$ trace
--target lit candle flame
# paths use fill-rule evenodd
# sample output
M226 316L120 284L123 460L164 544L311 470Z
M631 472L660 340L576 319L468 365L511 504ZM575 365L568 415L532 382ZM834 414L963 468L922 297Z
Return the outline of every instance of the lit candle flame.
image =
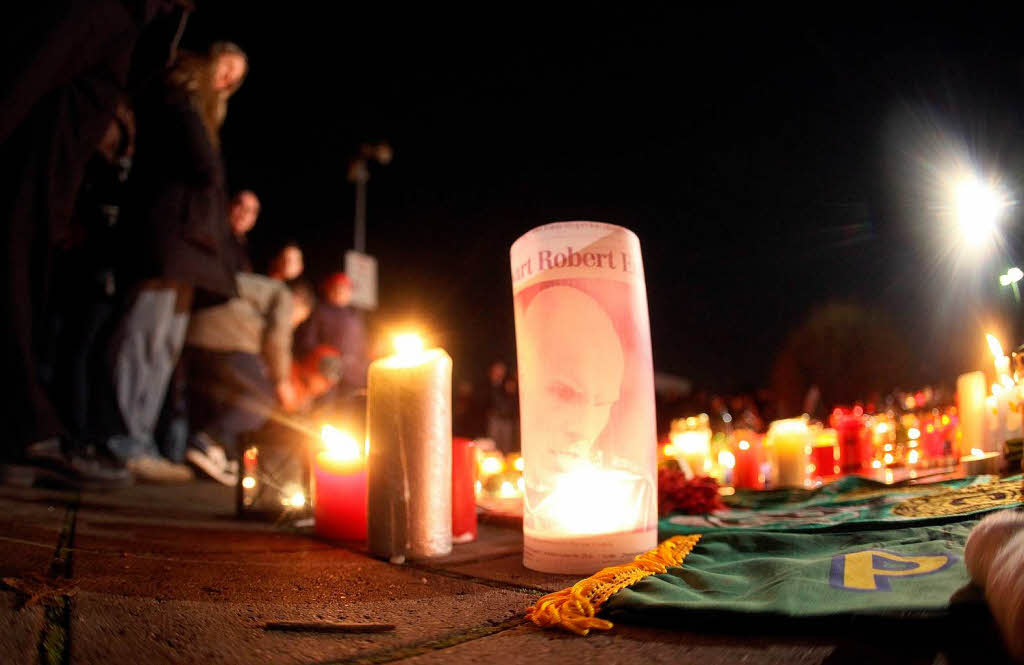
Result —
M359 445L352 436L331 425L323 425L321 435L326 451L326 455L330 458L337 461L353 461L359 459L362 455Z
M997 338L990 334L986 334L986 338L990 351L995 358L1002 358L1004 354L1001 344Z
M396 355L403 359L410 359L414 358L424 350L424 342L421 336L415 333L403 333L393 336L393 344L396 351Z

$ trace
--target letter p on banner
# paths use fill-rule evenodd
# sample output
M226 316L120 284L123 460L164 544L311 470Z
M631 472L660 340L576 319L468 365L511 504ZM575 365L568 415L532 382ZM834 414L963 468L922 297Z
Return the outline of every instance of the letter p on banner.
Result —
M834 556L831 563L830 576L830 585L834 588L858 592L891 591L891 578L911 577L931 574L944 570L957 561L957 557L950 554L906 555L880 550L866 550L860 552Z

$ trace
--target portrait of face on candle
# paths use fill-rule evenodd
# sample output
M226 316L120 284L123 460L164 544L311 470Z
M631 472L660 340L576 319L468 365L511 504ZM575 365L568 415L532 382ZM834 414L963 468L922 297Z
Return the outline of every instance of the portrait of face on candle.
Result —
M583 222L550 224L531 231L512 247L513 273L523 455L525 460L524 531L527 539L634 534L654 543L656 526L656 440L651 349L646 297L638 239L626 229L606 224Z

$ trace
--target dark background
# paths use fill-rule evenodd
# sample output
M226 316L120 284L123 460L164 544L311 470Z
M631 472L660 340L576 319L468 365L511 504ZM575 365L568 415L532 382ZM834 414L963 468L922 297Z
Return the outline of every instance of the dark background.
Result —
M1019 27L1005 16L920 15L755 15L734 6L715 13L644 11L554 13L501 4L450 13L385 6L375 10L327 9L319 3L206 2L192 16L184 43L197 48L216 38L236 41L250 54L251 74L232 101L223 136L230 182L257 191L265 208L251 239L258 253L289 237L301 242L313 277L339 268L352 240L353 188L345 179L347 160L361 141L387 139L396 151L392 165L375 169L369 186L368 251L379 259L382 310L372 318L377 329L415 320L454 355L457 375L476 375L494 356L515 359L508 248L521 233L550 220L591 219L624 225L640 235L646 268L656 370L685 376L712 390L737 390L768 384L777 352L816 307L844 302L864 309L867 320L897 332L906 346L907 365L893 370L892 386L946 381L986 360L981 327L999 329L1005 345L1016 341L1019 307L996 279L1018 256L1014 229L1024 220L1015 210L1008 221L1003 247L986 261L961 260L958 239L940 222L944 191L939 178L958 159L971 162L1019 193L1023 139L1019 121L1024 86Z

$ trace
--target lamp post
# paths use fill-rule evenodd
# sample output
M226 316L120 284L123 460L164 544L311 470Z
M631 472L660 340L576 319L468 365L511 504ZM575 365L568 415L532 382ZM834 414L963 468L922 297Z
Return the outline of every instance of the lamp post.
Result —
M364 253L366 240L366 186L370 177L369 166L370 161L385 165L389 164L393 157L393 149L386 141L376 143L363 143L360 147L358 155L350 161L347 177L348 181L356 185L355 199L354 240L353 248L358 252Z

